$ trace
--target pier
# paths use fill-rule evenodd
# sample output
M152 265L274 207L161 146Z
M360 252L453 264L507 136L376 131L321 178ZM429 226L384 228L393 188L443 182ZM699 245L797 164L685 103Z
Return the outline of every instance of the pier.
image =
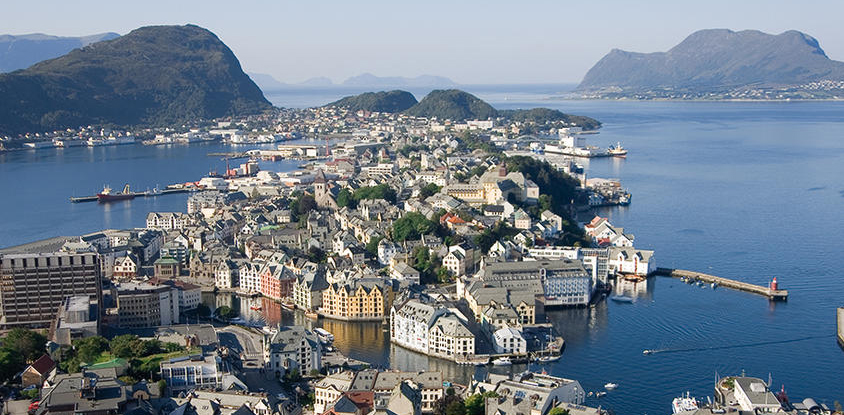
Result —
M837 340L840 346L844 349L844 307L838 307L837 310Z
M658 268L653 274L679 278L687 278L693 280L698 280L707 283L715 283L720 286L761 295L765 296L774 301L786 301L788 297L788 290L773 290L767 287L757 285L735 280L692 271L667 268Z
M170 194L181 193L185 193L194 191L199 189L185 188L184 187L176 188L169 187L157 192L147 191L149 192L135 192L131 193L132 197L153 197ZM94 202L98 201L98 197L95 195L92 196L70 197L70 201L73 203Z

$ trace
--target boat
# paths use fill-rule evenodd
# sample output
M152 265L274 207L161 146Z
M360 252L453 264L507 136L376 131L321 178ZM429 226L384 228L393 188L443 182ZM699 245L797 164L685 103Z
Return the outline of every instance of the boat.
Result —
M318 313L312 310L308 310L305 312L305 316L310 319L317 320L318 318Z
M543 356L538 359L539 363L544 363L553 362L559 360L561 357L561 355L550 355L548 356Z
M262 307L260 306L251 306L250 309L253 310L258 311L262 310Z
M616 145L612 146L612 145L608 148L607 152L610 156L625 158L628 152L628 151L621 146L619 141Z
M283 301L281 303L281 307L288 310L294 310L295 308L295 304L291 302Z
M130 186L126 184L122 192L116 193L112 193L112 189L108 186L105 186L101 192L97 194L97 200L100 202L107 202L125 200L129 200L133 199L136 195L130 191Z
M509 357L505 356L506 357L501 357L494 360L493 360L492 364L498 366L511 365L512 363L511 359Z
M699 407L698 403L694 397L690 397L688 391L686 394L676 398L673 400L672 405L673 414L677 414L683 412L690 411L694 411L700 408Z
M618 384L610 382L611 383L606 383L604 386L605 389L609 390L613 390L617 388L618 386Z
M334 337L331 333L326 330L322 328L316 328L312 331L317 334L321 341L322 342L326 344L330 344L334 341Z
M148 191L144 192L144 195L148 197L153 196L158 196L162 194L162 192L157 186L151 190L146 190Z
M631 303L633 302L633 298L629 296L623 295L617 295L610 298L610 299L616 302L625 303Z
M718 284L714 282L713 281L710 285L711 288L713 289L717 288Z
M653 353L653 350L647 349L645 350L643 350L643 355L649 355Z
M598 398L600 398L607 395L607 392L603 391L599 391L601 392L596 392L595 395Z

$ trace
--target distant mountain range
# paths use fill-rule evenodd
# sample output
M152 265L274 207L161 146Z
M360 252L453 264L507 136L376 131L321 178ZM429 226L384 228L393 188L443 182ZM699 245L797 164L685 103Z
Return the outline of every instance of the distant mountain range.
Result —
M606 55L589 70L576 90L581 92L616 97L637 95L644 98L686 94L698 95L709 94L727 98L738 93L754 93L748 91L790 91L799 95L806 84L821 81L844 81L844 63L829 59L815 38L797 31L788 31L778 35L771 35L756 30L734 31L722 29L696 31L667 52L645 53L630 52L614 49Z
M516 121L543 123L562 121L570 125L580 126L586 130L598 129L601 125L600 121L588 117L565 114L557 110L545 108L536 108L527 110L519 109L498 111L486 102L467 92L455 89L432 91L418 103L415 98L410 92L398 90L374 93L370 92L348 97L326 105L331 106L344 107L353 111L361 110L394 113L402 112L409 115L444 120L460 121L469 120L484 120L492 118L502 117Z
M15 70L27 68L36 63L64 55L74 49L84 47L96 42L118 38L119 34L110 32L80 37L63 37L40 34L12 35L0 35L0 72L10 72Z
M14 134L37 131L46 131L91 124L136 125L169 125L193 120L258 113L272 107L260 90L242 70L239 62L230 49L208 30L192 25L182 26L153 26L140 28L116 39L94 43L60 57L38 63L24 70L0 75L0 134Z
M265 91L307 87L327 87L340 86L347 87L378 88L408 88L429 87L433 88L442 87L448 87L456 85L454 82L447 78L438 76L424 75L416 77L380 77L367 73L348 78L340 84L336 84L327 77L315 77L299 83L286 83L279 81L270 75L259 73L249 73L249 75L260 88Z

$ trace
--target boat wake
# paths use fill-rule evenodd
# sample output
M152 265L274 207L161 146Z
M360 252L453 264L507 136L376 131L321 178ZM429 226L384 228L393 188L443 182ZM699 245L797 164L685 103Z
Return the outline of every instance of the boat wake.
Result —
M835 335L824 335L822 336L813 336L782 340L777 340L771 341L750 343L734 345L729 345L706 347L684 348L647 349L643 351L643 355L650 355L660 353L675 353L699 351L719 350L762 346L769 345L791 343L809 340L827 338L833 337Z

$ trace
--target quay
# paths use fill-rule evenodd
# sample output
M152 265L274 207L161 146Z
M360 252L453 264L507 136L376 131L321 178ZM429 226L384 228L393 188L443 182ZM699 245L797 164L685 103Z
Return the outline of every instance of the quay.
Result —
M765 296L774 301L786 301L788 297L788 291L770 288L730 279L711 275L687 270L683 270L667 268L659 268L652 274L667 276L675 278L685 278L702 281L706 283L715 283L720 286L761 295Z
M837 310L837 340L840 346L844 349L844 307L838 307Z

